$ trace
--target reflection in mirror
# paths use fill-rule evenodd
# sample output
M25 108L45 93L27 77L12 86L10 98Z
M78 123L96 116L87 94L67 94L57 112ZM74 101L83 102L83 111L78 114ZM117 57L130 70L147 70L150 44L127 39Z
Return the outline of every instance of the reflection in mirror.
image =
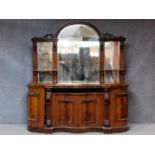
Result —
M38 75L39 83L47 83L52 81L52 72L39 72Z
M119 71L113 70L107 70L106 72L105 70L104 77L104 81L106 84L119 83L120 82Z
M106 71L104 75L104 82L108 84L114 83L113 82L113 76L112 71Z
M116 41L107 41L109 42L105 42L104 47L105 55L104 68L105 72L104 77L105 83L119 83L120 81L119 72L120 66L119 62L120 56L120 42Z
M52 56L52 42L38 42L37 44L38 60L38 70L51 70L52 68L52 62L51 64Z
M120 71L116 70L114 70L113 73L113 79L114 83L119 83L120 81Z
M116 41L115 42L113 41L108 41L110 42L105 42L104 46L105 50L104 48L105 54L105 62L104 69L107 70L111 70L111 69L115 70L119 70L120 67L119 66L120 48L120 42Z
M58 79L59 83L99 83L99 45L98 36L96 32L90 27L85 25L77 24L76 25L72 25L67 27L63 29L59 35L58 48L58 56L59 60L58 65Z

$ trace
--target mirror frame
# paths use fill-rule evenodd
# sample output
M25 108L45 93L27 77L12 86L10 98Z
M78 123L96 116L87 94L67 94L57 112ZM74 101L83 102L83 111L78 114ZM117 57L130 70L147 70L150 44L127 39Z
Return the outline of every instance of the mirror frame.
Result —
M58 67L57 65L58 73L57 71L58 77L58 84L71 84L75 85L82 84L100 84L99 76L100 77L99 73L100 69L100 43L99 38L100 38L98 30L94 29L95 28L91 26L87 24L87 25L82 23L74 24L76 23L69 25L68 25L62 28L57 35L58 40L57 45ZM96 59L96 61L98 65L95 65L95 70L92 70L92 66L89 65L90 69L86 70L87 74L85 74L85 67L82 67L80 61L82 59L78 59L80 55L80 53L78 53L75 55L74 56L75 62L77 56L77 62L80 62L76 65L73 65L76 67L77 65L79 71L75 70L75 72L70 72L70 68L72 71L73 67L72 70L70 65L69 64L68 72L64 72L66 76L60 75L60 67L61 65L59 63L60 59L60 55L62 55L60 52L60 47L61 49L59 42L62 39L68 40L68 36L72 37L73 36L74 38L74 33L69 31L71 27L71 30L72 28L74 32L78 31L81 25L82 26L86 26L83 28L88 29L88 31L93 33L95 38L98 39L94 42L97 42L98 46L97 44L96 51L98 56ZM69 47L61 47L66 51L66 57L68 54L69 58L68 59L71 58L72 58L72 54L67 53L68 52L64 49L67 48L71 48ZM84 46L79 47L75 47L75 48L72 45L72 50L73 50L76 48L80 52L79 50L84 48ZM65 32L69 32L68 35L64 36L67 38L63 38L63 34L67 33ZM89 53L91 54L91 47L89 46L88 45L87 49L89 48ZM88 35L86 34L81 35L84 37ZM90 60L92 60L92 58L94 57L90 56ZM67 61L67 59L66 60L62 58L66 63ZM88 61L88 63L91 63L91 61ZM69 41L72 43L72 40ZM81 72L83 69L83 75L82 72ZM72 62L74 61L72 60L70 61ZM70 60L68 60L69 63ZM88 78L87 76L88 73ZM67 76L68 74L68 78ZM73 76L73 80L72 78ZM93 80L94 78L94 82ZM75 31L74 30L75 28ZM60 77L61 76L63 77Z

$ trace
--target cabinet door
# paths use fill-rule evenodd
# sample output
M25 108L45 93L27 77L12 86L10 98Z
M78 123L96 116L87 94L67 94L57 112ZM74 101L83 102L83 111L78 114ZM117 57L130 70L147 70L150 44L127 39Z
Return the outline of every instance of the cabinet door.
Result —
M44 126L44 100L45 102L44 98L45 94L44 89L40 88L29 88L28 99L28 124L30 128L43 128Z
M127 125L128 111L127 96L127 90L125 89L115 89L117 90L112 90L111 97L110 115L111 119L111 125L117 127L121 126L125 126Z
M86 126L92 126L96 125L98 126L102 126L103 122L103 112L104 98L103 94L99 95L101 94L87 94L79 96L78 101L78 112L79 126L83 127Z
M52 118L53 126L76 126L77 114L76 110L77 110L76 96L75 95L67 94L53 94L52 97Z

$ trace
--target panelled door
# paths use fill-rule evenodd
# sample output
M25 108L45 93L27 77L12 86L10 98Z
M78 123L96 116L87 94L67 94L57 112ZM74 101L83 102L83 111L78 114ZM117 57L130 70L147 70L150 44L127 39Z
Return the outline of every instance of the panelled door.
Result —
M111 93L111 100L112 102L110 107L111 126L118 127L122 126L126 126L127 124L128 115L128 111L127 100L128 100L127 91L126 89L113 89L113 91Z
M33 128L43 128L44 126L44 119L45 103L45 92L43 88L38 88L38 87L36 88L29 88L28 101L28 125L32 127Z
M52 97L52 118L53 126L76 126L77 120L76 122L77 118L77 111L76 113L77 107L77 96L69 94L53 94Z
M103 111L104 107L103 109L104 102L103 98L104 98L103 94L99 95L101 94L83 94L85 95L80 95L78 98L78 125L82 127L89 126L102 126L103 124Z

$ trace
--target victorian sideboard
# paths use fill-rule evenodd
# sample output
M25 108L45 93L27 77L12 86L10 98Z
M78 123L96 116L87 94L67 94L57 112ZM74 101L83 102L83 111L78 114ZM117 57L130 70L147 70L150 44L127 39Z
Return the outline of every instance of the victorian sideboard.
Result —
M102 33L93 25L89 23L84 23L77 22L64 25L56 34L48 34L42 37L32 37L33 49L33 82L28 85L28 130L36 132L40 132L51 133L57 131L80 132L95 131L99 131L107 133L127 131L128 129L128 104L127 99L128 95L127 88L128 86L125 81L125 70L124 47L125 37L121 36L117 37L108 33Z

